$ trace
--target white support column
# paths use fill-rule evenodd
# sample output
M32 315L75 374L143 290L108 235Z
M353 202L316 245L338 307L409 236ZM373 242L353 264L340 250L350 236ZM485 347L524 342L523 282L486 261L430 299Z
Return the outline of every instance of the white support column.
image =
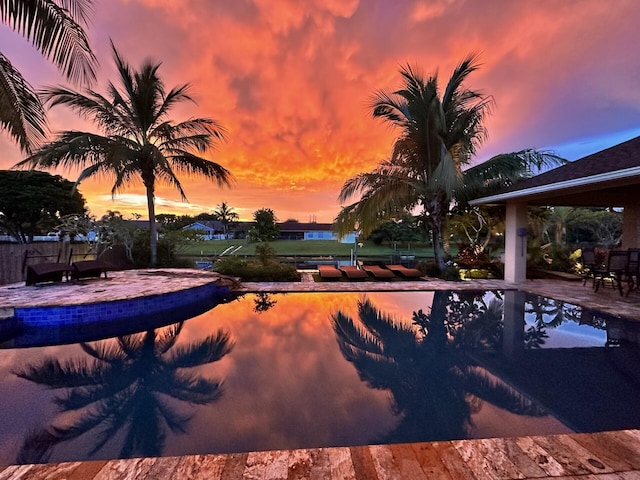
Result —
M622 249L633 248L640 248L640 206L636 205L625 205L623 213L623 221L622 244Z
M506 209L505 244L505 272L504 277L507 282L515 284L525 283L526 279L527 239L527 204L511 202L507 202Z

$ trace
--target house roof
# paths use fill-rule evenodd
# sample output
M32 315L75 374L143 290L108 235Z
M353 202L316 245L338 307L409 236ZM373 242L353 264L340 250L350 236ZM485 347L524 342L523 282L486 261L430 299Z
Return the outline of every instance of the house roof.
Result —
M216 220L212 221L208 220L200 220L183 227L183 229L193 229L199 227L205 227L205 229L218 230L222 230L223 226L222 222Z
M504 203L509 200L525 202L536 205L599 206L624 206L638 198L638 189L640 185L640 136L632 139L523 181L491 195L473 200L470 204Z

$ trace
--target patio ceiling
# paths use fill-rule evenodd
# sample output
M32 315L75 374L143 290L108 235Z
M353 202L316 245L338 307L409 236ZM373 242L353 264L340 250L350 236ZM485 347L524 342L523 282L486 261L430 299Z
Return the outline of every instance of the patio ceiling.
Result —
M532 205L563 206L622 207L632 204L637 204L640 197L640 136L628 141L585 157L531 178L491 195L473 200L470 204L503 204L509 202L526 203Z

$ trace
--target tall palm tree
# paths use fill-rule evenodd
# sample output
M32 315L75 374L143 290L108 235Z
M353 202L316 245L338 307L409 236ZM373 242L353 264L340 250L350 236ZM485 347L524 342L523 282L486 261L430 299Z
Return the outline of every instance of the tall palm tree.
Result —
M3 22L32 43L45 57L49 59L72 81L94 81L97 62L81 25L86 25L93 0L0 0L0 16ZM0 51L0 125L18 144L24 152L30 153L34 147L44 142L46 134L46 116L36 92L4 54Z
M339 311L332 316L334 330L341 350L345 358L355 366L361 379L373 388L389 390L392 401L392 410L402 419L396 428L385 436L384 441L429 441L467 438L473 424L471 415L479 410L481 399L514 413L532 416L544 415L543 411L527 399L505 386L494 381L474 365L465 354L456 337L471 323L478 323L464 337L473 337L473 346L482 346L485 342L496 343L495 325L500 325L501 309L496 313L496 304L481 309L475 308L475 316L468 317L462 325L459 318L451 318L450 310L457 311L474 309L463 301L457 306L452 305L452 292L435 292L432 306L428 315L421 310L413 313L413 326L398 322L390 315L380 311L367 299L358 301L358 320L354 319Z
M218 209L213 212L217 220L223 224L225 238L227 233L229 225L239 220L239 216L227 203L223 201L218 208Z
M119 432L125 432L120 454L124 459L133 455L158 456L162 453L167 428L175 433L185 433L191 416L178 411L175 404L167 403L168 398L194 405L204 405L216 401L222 395L222 384L218 380L200 377L188 370L196 367L218 361L232 350L233 344L228 333L222 330L199 341L183 346L175 346L184 323L179 323L163 329L119 337L114 341L101 341L94 344L80 343L81 348L91 359L71 359L63 362L52 356L14 370L17 376L53 389L65 389L54 400L62 413L48 428L28 434L21 450L19 463L34 463L46 460L56 444L74 439L92 430L99 432L89 455L95 454Z
M109 81L107 97L90 90L85 94L64 88L52 88L43 93L50 106L66 105L84 117L92 118L103 134L75 131L61 132L55 141L44 146L15 166L36 168L79 167L83 169L76 183L94 176L110 175L116 178L111 191L112 196L129 184L139 181L145 186L150 229L151 266L155 266L157 259L157 228L155 220L155 182L169 184L176 188L185 202L187 199L176 172L202 176L216 181L219 186L229 185L232 180L231 173L219 164L199 156L214 146L214 142L224 140L224 129L217 121L207 118L193 118L175 124L167 118L171 109L179 102L193 101L189 94L189 84L178 85L167 92L157 72L161 64L145 61L137 71L125 62L112 44L113 52L121 83L121 89Z
M400 130L389 159L382 161L372 172L359 174L345 182L339 195L339 201L343 203L359 194L359 200L343 208L335 220L339 234L344 234L356 228L366 235L381 222L418 209L422 222L431 232L435 258L440 268L445 268L443 245L444 220L453 200L459 200L465 190L476 190L479 185L492 185L513 177L514 172L521 173L521 168L529 156L536 157L535 152L526 151L498 156L479 167L463 171L487 136L483 123L493 104L491 97L463 86L469 75L479 68L476 55L468 55L455 69L442 95L440 93L437 74L426 78L416 69L408 65L400 69L404 85L402 89L389 93L381 90L374 94L371 106L373 117L382 119Z

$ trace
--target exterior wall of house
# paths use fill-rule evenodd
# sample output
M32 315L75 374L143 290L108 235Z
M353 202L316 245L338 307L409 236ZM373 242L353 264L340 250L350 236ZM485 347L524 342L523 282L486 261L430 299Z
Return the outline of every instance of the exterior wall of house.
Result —
M623 216L622 248L640 248L640 206L636 205L628 205L624 207Z
M199 235L202 239L206 240L210 240L214 239L214 230L206 226L199 223L194 223L183 227L183 230L194 230L200 232Z
M335 232L327 231L309 231L304 233L304 240L337 240L337 236Z

